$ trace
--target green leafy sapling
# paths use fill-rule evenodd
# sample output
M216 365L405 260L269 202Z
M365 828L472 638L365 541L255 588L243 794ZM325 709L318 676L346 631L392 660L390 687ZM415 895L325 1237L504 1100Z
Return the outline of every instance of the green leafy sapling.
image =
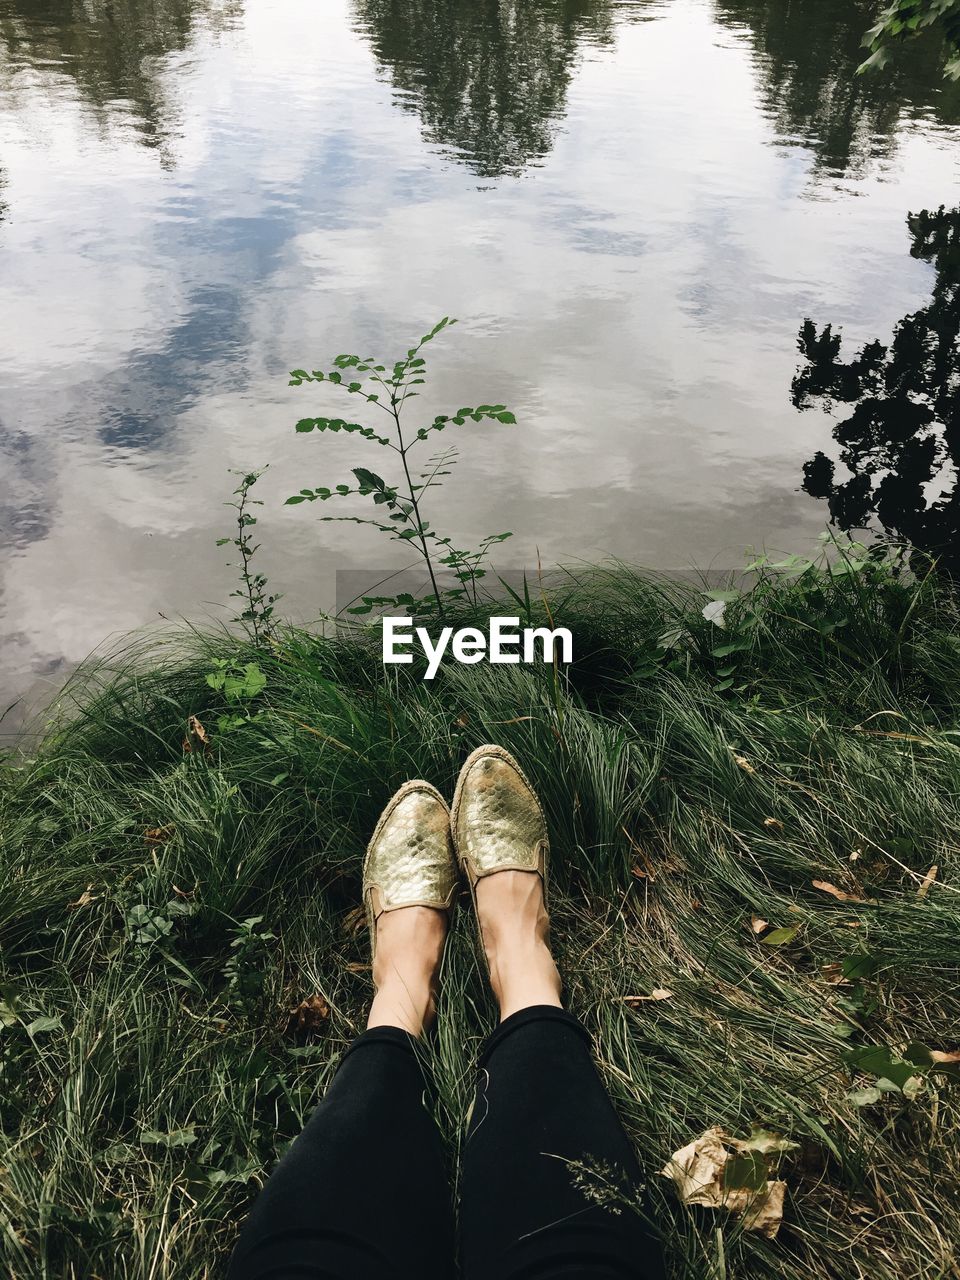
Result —
M421 394L413 388L425 385L426 363L420 350L456 320L445 317L389 370L372 356L338 355L330 372L293 369L289 385L299 386L306 382L327 382L365 401L370 406L388 416L383 435L367 425L330 417L302 418L296 425L297 433L340 432L356 435L370 444L396 454L397 475L389 480L362 466L352 468L356 483L303 489L286 500L287 505L357 496L369 499L375 509L374 515L323 516L325 521L344 521L371 526L396 543L408 544L422 560L429 575L431 595L425 600L414 601L412 596L366 597L351 613L367 613L376 605L412 607L443 617L444 603L469 596L476 602L478 582L487 573L483 567L492 546L512 536L509 532L487 535L476 549L464 550L454 547L451 537L438 534L423 514L423 500L429 490L442 484L458 458L455 448L448 448L429 457L422 471L411 470L411 452L452 425L462 426L468 418L478 423L485 419L507 424L515 424L515 416L500 403L461 407L454 413L437 415L428 424L412 427L402 418L407 401ZM442 590L438 578L441 565L452 574L457 585Z
M272 638L274 624L273 617L275 604L282 597L270 593L266 576L252 569L252 560L260 545L253 542L251 530L258 521L249 508L255 505L262 506L262 502L251 497L251 490L263 474L264 468L258 471L233 473L241 476L240 484L233 492L236 500L225 504L237 512L237 534L232 538L217 539L217 546L232 545L237 548L240 558L236 566L239 570L240 585L230 595L239 598L245 607L232 620L245 624L257 648L267 645Z

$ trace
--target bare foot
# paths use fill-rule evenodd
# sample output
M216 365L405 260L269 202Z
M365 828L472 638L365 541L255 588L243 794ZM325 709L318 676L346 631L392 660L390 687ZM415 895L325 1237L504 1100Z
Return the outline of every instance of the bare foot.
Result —
M533 1005L550 1005L561 1007L561 981L548 944L549 918L544 905L542 880L536 872L505 870L482 877L476 887L477 908L485 951L489 962L492 988L499 1002L501 1020L523 1008Z
M409 906L381 913L376 926L377 941L373 969L373 978L376 991L367 1022L368 1028L383 1026L399 1027L418 1037L432 1022L435 1014L436 985L448 924L444 911L428 907Z

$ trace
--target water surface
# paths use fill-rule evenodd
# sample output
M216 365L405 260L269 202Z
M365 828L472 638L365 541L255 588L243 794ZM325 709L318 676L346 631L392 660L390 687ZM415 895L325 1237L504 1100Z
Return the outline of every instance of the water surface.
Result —
M0 0L0 641L6 701L46 690L104 637L165 616L229 618L230 573L215 539L229 532L230 469L272 464L259 487L263 563L290 616L308 619L333 603L334 570L402 563L354 525L317 524L315 507L283 508L282 499L305 484L336 484L357 462L378 465L341 438L294 435L297 417L355 408L314 388L288 388L286 370L319 367L341 350L396 356L446 313L461 320L433 349L425 416L477 401L502 401L517 413L517 426L470 426L459 436L460 466L436 498L433 519L464 543L506 528L516 533L499 554L503 566L613 555L659 567L738 564L748 543L805 550L824 524L823 507L799 491L803 462L829 441L829 420L790 405L798 327L805 316L841 324L852 342L881 336L930 294L931 268L909 257L906 212L957 200L959 89L941 81L934 49L916 49L883 78L853 78L871 5L841 0L129 0Z

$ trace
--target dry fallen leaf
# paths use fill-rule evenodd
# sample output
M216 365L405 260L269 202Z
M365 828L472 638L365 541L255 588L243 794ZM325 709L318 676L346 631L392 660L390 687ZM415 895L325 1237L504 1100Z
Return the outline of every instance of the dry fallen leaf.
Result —
M632 850L638 857L642 865L633 865L632 870L633 876L639 879L649 879L652 883L656 878L656 871L649 857L643 848L639 845L626 827L621 823L621 830L628 841Z
M668 989L662 988L654 988L652 992L648 995L636 995L626 996L622 998L624 1003L631 1007L642 1002L653 1001L659 1001L672 998L674 993Z
M846 892L829 882L815 879L812 882L813 887L832 896L842 902L849 902L862 904L875 901Z
M72 910L84 907L89 905L96 900L99 895L92 894L93 884L89 884L86 888L80 895L76 901L69 903L67 909Z
M182 744L183 753L190 753L202 749L208 756L211 752L211 746L208 734L198 717L194 715L189 715L187 723L187 731Z
M738 767L748 774L755 774L756 770L752 764L742 755L734 755L734 760Z
M769 922L764 919L757 916L751 916L750 922L751 928L754 934L762 934L769 926Z
M820 972L824 979L832 985L851 985L850 980L844 976L843 969L843 965L840 961L822 965Z
M735 1153L753 1152L763 1156L771 1152L789 1149L797 1145L761 1131L751 1140L742 1140L729 1137L721 1128L715 1127L706 1131L685 1147L677 1151L660 1172L674 1182L682 1203L720 1209L743 1215L743 1225L746 1230L756 1231L770 1239L776 1238L782 1219L786 1183L781 1180L766 1180L765 1188L754 1189L740 1186L724 1187L724 1168L732 1157L727 1148L731 1147Z
M785 829L782 821L773 817L764 818L764 826L770 828L781 830Z
M933 864L928 871L925 876L923 881L917 891L918 898L925 897L931 885L936 879L939 869L937 864Z
M172 823L161 827L155 827L147 828L144 833L144 839L148 845L155 845L160 844L170 839L176 830Z
M290 1020L289 1029L304 1032L312 1032L318 1030L330 1016L330 1009L329 1005L323 996L318 994L305 998L295 1007L290 1009Z

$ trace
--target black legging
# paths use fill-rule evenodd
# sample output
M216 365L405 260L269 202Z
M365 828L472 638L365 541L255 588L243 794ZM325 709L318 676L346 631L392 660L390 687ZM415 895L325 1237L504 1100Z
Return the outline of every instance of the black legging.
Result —
M551 1006L532 1006L509 1017L497 1027L480 1056L477 1095L469 1122L462 1167L460 1263L465 1280L662 1280L661 1250L637 1213L626 1207L619 1214L589 1201L574 1183L567 1161L590 1160L635 1186L642 1180L636 1158L592 1063L586 1030L571 1014ZM448 1280L454 1275L454 1220L438 1131L424 1103L425 1085L415 1041L401 1029L385 1027L366 1031L349 1048L322 1102L264 1187L243 1230L230 1267L229 1280Z

